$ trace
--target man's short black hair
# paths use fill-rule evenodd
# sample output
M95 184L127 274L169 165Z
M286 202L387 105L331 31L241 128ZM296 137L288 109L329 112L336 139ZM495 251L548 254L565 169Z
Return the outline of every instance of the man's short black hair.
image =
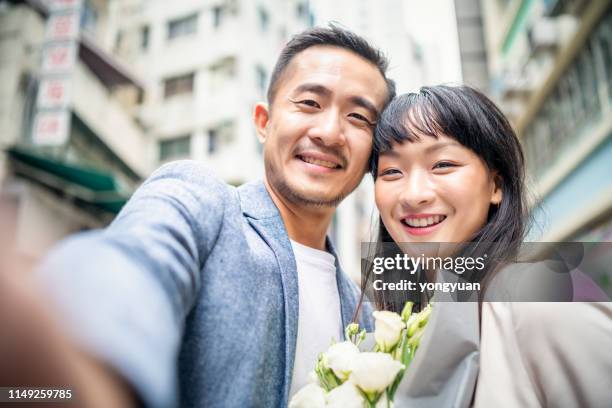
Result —
M368 43L365 39L350 31L342 28L334 24L330 24L328 28L322 27L314 27L304 31L294 36L286 45L283 49L276 63L270 79L267 94L268 103L271 104L275 96L278 86L279 81L293 58L299 53L313 46L322 45L333 46L343 48L352 52L371 62L377 67L387 84L388 93L385 105L395 96L395 85L394 81L386 77L386 71L388 67L388 61L382 52Z

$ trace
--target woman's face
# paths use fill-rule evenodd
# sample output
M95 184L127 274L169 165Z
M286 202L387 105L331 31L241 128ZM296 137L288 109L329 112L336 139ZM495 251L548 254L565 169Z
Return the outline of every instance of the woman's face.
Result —
M395 242L466 242L485 225L490 205L500 203L502 196L502 190L496 186L494 175L474 152L447 135L440 135L437 139L431 136L421 135L418 141L394 145L392 149L380 155L378 163L378 172L375 184L375 198L383 223Z

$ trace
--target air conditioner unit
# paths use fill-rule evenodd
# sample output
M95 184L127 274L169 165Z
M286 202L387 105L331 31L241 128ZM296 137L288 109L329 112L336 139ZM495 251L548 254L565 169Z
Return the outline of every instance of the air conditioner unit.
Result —
M504 100L519 99L526 99L532 91L533 87L531 82L525 73L521 72L513 72L515 73L510 73L501 79L501 95Z
M544 51L548 51L553 50L557 47L559 39L558 36L558 27L556 19L543 17L536 20L528 30L527 35L532 54L538 53Z
M544 52L553 51L558 47L573 37L577 27L577 21L575 17L571 15L566 14L555 17L543 17L536 19L528 30L527 35L532 55Z

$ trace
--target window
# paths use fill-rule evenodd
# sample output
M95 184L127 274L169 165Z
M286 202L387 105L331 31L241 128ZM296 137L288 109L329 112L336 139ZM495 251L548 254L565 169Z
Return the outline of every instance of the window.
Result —
M232 142L234 138L235 128L233 121L226 121L221 123L217 126L209 129L208 134L208 153L213 154L218 151L219 151L222 145L226 145Z
M143 26L140 30L140 46L141 50L145 50L148 48L149 44L150 29L149 26Z
M303 2L299 2L297 5L296 10L296 14L298 18L304 18L308 17L308 6Z
M184 135L176 138L165 140L161 140L159 143L159 155L160 161L166 161L172 159L188 157L190 155L191 147L191 139L190 135Z
M214 6L212 9L213 25L214 29L219 28L222 22L224 13L224 7L219 5L218 6Z
M121 50L122 45L123 41L123 33L122 31L118 31L115 38L115 42L114 47L115 51L117 51Z
M175 77L169 78L164 81L164 98L169 98L176 95L187 94L193 93L194 81L194 73L187 74Z
M169 21L168 26L168 38L169 40L184 36L193 35L197 30L197 26L198 14L193 14L186 17Z
M210 81L212 89L220 89L223 85L231 80L235 77L236 73L236 61L234 57L227 57L220 60L214 64L209 68L210 72Z
M211 154L215 153L218 149L218 142L219 144L218 135L218 129L209 129L208 136L208 153Z
M260 28L263 32L267 31L269 23L269 15L267 11L262 7L258 7L258 16Z
M267 92L266 91L267 81L267 72L262 66L258 65L256 67L256 82L258 89L263 93Z
M80 21L81 30L95 33L97 25L98 18L98 14L91 1L92 0L85 0L81 8Z
M592 60L590 47L585 47L581 52L575 63L578 71L579 81L582 92L582 102L585 113L585 119L590 119L594 113L599 112L599 99L597 89L597 79Z

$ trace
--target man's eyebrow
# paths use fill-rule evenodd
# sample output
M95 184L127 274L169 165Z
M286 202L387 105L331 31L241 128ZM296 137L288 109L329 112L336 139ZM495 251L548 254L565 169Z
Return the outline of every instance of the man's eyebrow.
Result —
M321 95L327 96L331 94L331 90L322 85L313 83L305 83L299 85L293 92L293 94L298 94L304 92L310 92Z
M350 101L354 104L363 108L367 110L373 115L374 115L374 120L378 119L379 113L378 109L371 103L371 102L364 98L360 96L354 96L350 98Z

